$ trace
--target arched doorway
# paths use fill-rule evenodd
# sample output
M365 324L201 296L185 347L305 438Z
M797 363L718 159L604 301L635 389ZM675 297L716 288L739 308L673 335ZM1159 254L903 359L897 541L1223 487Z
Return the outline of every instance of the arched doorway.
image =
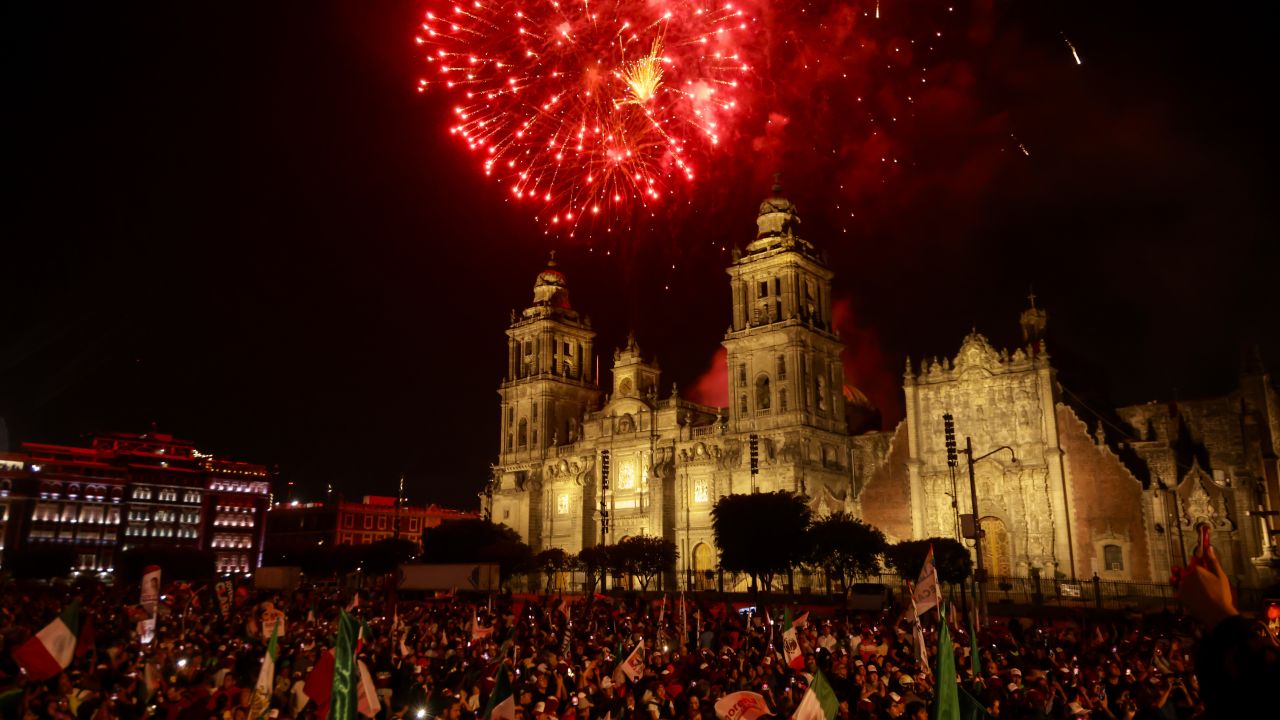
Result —
M699 591L713 588L715 583L714 573L715 567L714 550L706 543L698 543L694 548L692 554L692 567L694 575L694 589Z
M1012 575L1012 552L1008 530L1003 520L993 516L988 516L981 519L983 563L989 577L1008 577Z

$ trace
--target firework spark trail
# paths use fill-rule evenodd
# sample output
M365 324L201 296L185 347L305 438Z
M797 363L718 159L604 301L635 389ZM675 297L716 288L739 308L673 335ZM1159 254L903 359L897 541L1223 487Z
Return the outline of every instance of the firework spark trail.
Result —
M531 204L544 222L575 230L586 221L612 222L639 206L654 204L695 179L694 163L706 159L736 118L735 89L749 69L737 46L752 20L732 4L708 4L698 0L618 0L595 4L582 0L472 0L468 3L431 0L419 38L430 75L419 82L420 91L440 86L459 99L451 132L482 158L484 173L508 184L513 198Z
M1082 65L1082 60L1076 48L1063 32L1062 38L1070 50L1077 65Z

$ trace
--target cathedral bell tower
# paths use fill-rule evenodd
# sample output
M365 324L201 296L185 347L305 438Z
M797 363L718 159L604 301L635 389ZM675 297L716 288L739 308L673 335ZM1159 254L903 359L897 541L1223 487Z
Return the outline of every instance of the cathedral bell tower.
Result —
M538 460L546 455L548 448L574 443L581 435L581 422L586 412L596 409L599 393L593 369L593 344L595 335L588 320L571 308L566 277L557 268L553 254L546 267L539 273L534 284L532 305L518 314L513 310L508 330L508 369L500 387L501 413L500 463L504 465Z
M781 187L775 184L772 195L761 204L757 219L757 235L727 270L731 279L732 321L723 342L727 352L729 391L729 416L732 430L741 432L807 426L832 432L846 433L841 345L832 326L831 301L831 271L813 245L797 235L800 218L794 205L781 195Z

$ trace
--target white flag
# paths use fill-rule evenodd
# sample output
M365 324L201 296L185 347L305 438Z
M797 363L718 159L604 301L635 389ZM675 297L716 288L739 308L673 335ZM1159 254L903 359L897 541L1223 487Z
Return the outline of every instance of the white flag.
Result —
M930 547L913 592L913 599L915 606L915 613L924 612L938 605L938 582L932 546Z
M767 703L761 695L747 691L738 691L727 695L716 702L714 707L717 715L722 720L755 720L763 715L771 715Z
M629 679L633 682L637 681L643 676L644 668L644 641L642 639L624 661L618 666L618 670L622 672Z
M360 691L358 697L358 703L357 712L371 718L375 717L381 708L375 685L366 664L361 660L357 660L360 682Z
M473 613L473 621L471 635L472 642L489 637L494 631L494 627L483 627L479 624L478 615Z

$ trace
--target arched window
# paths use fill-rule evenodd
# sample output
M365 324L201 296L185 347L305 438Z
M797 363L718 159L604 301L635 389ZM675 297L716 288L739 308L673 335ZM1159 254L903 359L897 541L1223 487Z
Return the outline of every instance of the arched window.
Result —
M780 380L786 378L786 360L784 355L778 355L776 361L776 373Z
M521 448L527 446L528 442L528 423L526 419L521 418L518 425L518 444Z
M772 398L770 380L767 374L762 374L757 377L755 382L756 398L756 407L758 412L766 412L770 410Z
M1122 548L1118 545L1114 544L1108 544L1103 546L1105 568L1108 570L1118 570L1122 571L1124 567Z

